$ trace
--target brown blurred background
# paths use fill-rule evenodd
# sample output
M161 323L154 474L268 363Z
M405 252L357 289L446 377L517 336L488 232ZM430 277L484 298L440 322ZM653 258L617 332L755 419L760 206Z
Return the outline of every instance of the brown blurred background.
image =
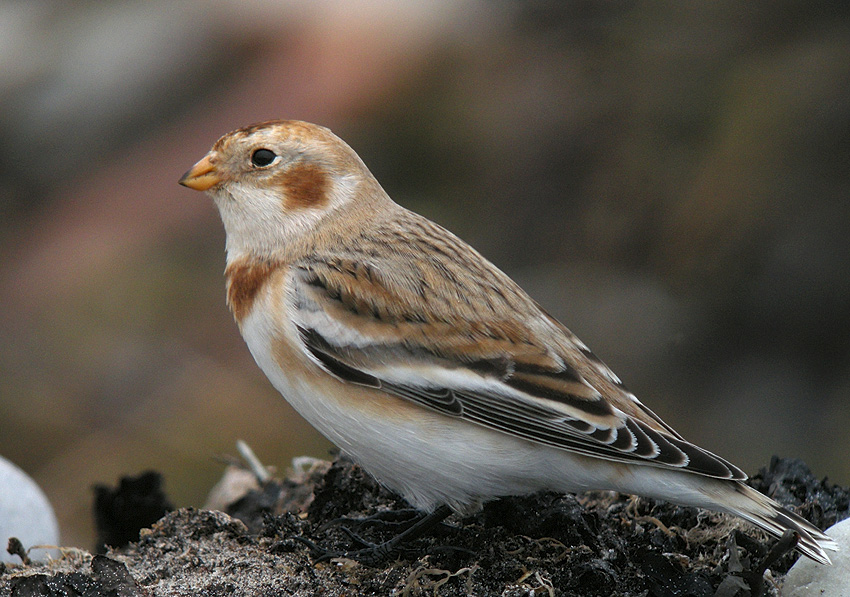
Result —
M690 439L737 462L752 474L774 454L804 458L819 475L850 484L850 173L850 4L843 1L681 2L393 2L127 1L68 3L57 0L0 3L0 315L0 453L34 475L56 507L65 544L92 547L91 485L152 468L165 473L167 490L179 506L200 505L223 468L214 455L233 452L236 438L246 439L265 462L284 469L295 455L326 456L330 446L292 412L254 365L224 304L223 229L210 199L178 186L175 181L226 131L267 118L299 118L328 125L353 146L396 200L449 227L482 251L584 339L646 403Z

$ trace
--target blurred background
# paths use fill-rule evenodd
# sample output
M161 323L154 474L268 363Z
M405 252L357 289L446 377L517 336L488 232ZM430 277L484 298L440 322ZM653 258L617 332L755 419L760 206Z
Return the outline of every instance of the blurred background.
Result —
M222 133L268 118L300 118L329 126L355 148L395 200L454 230L512 276L592 347L645 402L686 437L731 459L752 474L774 454L804 458L818 475L850 485L850 81L850 2L798 0L702 3L619 1L465 2L457 0L307 2L120 0L111 3L28 0L0 3L0 341L0 453L33 475L54 503L66 544L92 548L91 487L152 468L165 474L166 490L178 506L200 506L224 467L214 456L233 452L236 438L247 440L264 462L285 470L294 455L327 456L330 445L291 411L254 364L224 304L224 234L212 201L175 183Z

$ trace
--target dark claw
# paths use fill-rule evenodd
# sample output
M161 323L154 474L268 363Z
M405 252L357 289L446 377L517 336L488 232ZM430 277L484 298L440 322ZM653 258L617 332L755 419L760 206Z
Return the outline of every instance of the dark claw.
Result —
M354 560L366 565L375 566L387 560L396 551L393 547L388 545L391 541L380 544L373 544L365 541L361 538L355 539L367 547L350 551L342 551L330 550L322 547L310 540L303 537L294 537L294 539L305 545L309 548L315 563L325 562L337 558L346 558Z
M393 527L401 526L406 523L406 527L401 533L382 543L376 544L366 540L344 525L342 529L354 542L363 546L361 549L342 551L331 550L323 548L312 541L303 537L293 537L310 549L316 563L342 557L349 558L369 566L375 566L386 561L399 552L405 543L418 538L440 524L452 512L448 507L442 506L433 512L425 515L420 515L416 520L401 522L380 520L384 517L391 518L397 518L398 514L387 516L383 513L374 517L354 521L358 526L363 523L385 525ZM342 524L345 519L337 519L322 525L321 530L338 523Z
M421 512L411 509L404 509L400 510L394 510L384 511L365 517L340 517L327 522L320 526L316 532L322 532L334 526L345 525L358 528L365 527L376 527L389 529L407 526L411 524L412 519L422 516Z

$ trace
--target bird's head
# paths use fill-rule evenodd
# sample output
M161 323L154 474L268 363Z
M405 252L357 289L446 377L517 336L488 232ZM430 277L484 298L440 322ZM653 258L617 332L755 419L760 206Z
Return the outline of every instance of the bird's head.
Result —
M284 247L297 242L314 231L318 224L330 214L349 204L367 204L372 200L385 195L356 153L343 141L326 128L305 122L276 120L253 125L226 134L217 141L207 155L186 172L179 182L189 188L206 192L213 197L219 210L226 230L228 256L271 258Z

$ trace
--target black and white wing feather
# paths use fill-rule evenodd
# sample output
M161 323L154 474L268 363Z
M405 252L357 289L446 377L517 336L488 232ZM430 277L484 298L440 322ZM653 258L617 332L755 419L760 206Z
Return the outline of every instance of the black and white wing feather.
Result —
M337 255L300 264L293 268L291 287L297 314L296 323L305 352L330 374L349 382L373 387L439 412L531 441L589 456L624 462L674 468L715 478L741 480L747 476L731 463L684 440L634 398L590 351L560 324L543 312L527 295L495 268L477 277L491 284L485 288L467 284L466 294L448 296L439 283L446 278L457 288L458 276L444 268L435 272L431 263L420 263L408 271L387 270L375 257Z

